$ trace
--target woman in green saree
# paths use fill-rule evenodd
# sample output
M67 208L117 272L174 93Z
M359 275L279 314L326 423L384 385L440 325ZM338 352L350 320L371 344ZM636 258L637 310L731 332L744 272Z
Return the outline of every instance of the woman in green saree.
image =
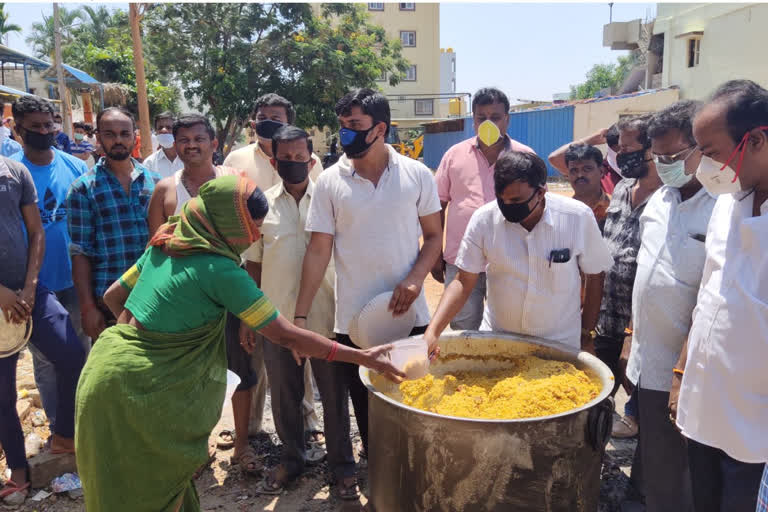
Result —
M88 512L161 512L196 512L201 510L193 481L194 472L208 460L207 440L220 415L226 387L225 311L232 311L247 325L278 344L308 356L357 363L383 373L400 376L385 356L389 346L364 351L352 349L297 327L281 316L240 266L240 254L259 237L259 228L268 208L263 195L248 178L228 176L210 181L200 188L199 195L186 204L181 213L160 227L143 256L105 295L105 300L118 318L118 325L104 331L92 350L79 380L76 402L76 451Z

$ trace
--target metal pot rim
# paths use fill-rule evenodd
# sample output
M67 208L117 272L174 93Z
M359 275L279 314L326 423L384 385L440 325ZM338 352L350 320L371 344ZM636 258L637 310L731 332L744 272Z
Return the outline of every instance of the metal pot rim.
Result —
M409 406L392 398L377 390L370 380L368 367L359 367L359 376L362 382L371 393L390 404L414 413L439 419L475 423L489 423L500 424L538 422L560 418L588 410L606 399L610 394L614 386L614 378L610 369L600 359L589 353L558 342L533 336L511 333L483 331L449 331L440 336L440 340L449 339L476 339L481 338L504 339L514 342L522 342L556 350L564 353L584 364L594 371L602 381L603 387L597 397L582 406L558 414L531 418L509 419L497 419L471 418L442 415Z

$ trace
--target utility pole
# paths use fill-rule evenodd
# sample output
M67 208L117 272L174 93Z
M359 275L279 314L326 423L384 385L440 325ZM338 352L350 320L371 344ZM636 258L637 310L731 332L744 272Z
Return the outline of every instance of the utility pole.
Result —
M72 137L72 127L71 104L64 76L64 72L62 64L61 37L61 31L59 11L59 3L53 3L54 26L55 60L58 90L61 103L61 112L63 123L62 130L70 137Z
M139 13L139 7L146 4L129 3L129 16L133 46L133 56L135 69L136 81L137 98L139 118L139 126L141 137L141 146L140 151L144 159L152 153L151 131L144 62L143 57L143 49L140 24L143 13Z
M609 5L609 23L612 23L612 9L614 4L615 3L611 2L607 5Z

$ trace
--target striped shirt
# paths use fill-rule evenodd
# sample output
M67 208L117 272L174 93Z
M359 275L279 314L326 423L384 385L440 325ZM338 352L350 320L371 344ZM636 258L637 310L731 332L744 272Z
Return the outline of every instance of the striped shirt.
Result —
M134 161L130 194L126 194L118 179L107 168L106 161L103 157L90 172L77 179L72 185L67 198L68 226L71 241L70 250L71 255L85 255L91 260L93 286L95 297L102 297L107 288L135 263L145 250L149 237L147 218L149 201L159 176Z
M640 218L644 211L648 198L633 209L631 203L631 191L637 180L633 179L625 179L616 184L607 212L603 234L615 263L605 276L599 317L596 330L600 335L623 340L625 329L629 326L632 312L632 295L637 266L637 257L640 246Z
M548 192L545 197L546 204L541 218L530 232L519 224L506 221L496 202L488 203L477 210L472 216L460 246L456 264L462 270L473 273L487 272L487 297L481 330L504 331L543 337L576 347L580 346L581 328L580 271L586 274L597 274L611 268L613 260L601 234L591 209L578 201ZM550 263L553 250L564 254L567 248L567 261Z

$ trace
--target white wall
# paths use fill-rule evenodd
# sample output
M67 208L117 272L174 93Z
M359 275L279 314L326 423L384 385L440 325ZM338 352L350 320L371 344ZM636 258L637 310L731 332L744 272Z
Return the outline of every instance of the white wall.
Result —
M664 48L662 82L663 87L678 85L681 89L681 98L704 99L720 84L730 79L751 79L768 88L768 62L765 55L768 44L768 4L735 4L658 4L657 18L654 27L654 34L664 34ZM688 69L688 37L675 37L693 31L702 31L699 65Z
M671 89L627 98L574 105L574 140L586 137L617 122L622 115L637 115L656 111L678 101L678 90Z

